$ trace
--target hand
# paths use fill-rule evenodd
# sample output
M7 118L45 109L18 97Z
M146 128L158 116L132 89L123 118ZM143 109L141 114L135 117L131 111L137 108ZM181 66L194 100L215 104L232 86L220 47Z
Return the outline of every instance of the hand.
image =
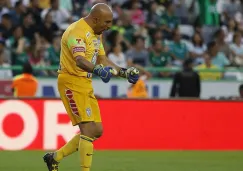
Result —
M139 70L138 69L134 67L131 67L126 70L126 74L128 81L129 82L135 84L136 84L137 80L138 82L139 76Z
M110 80L112 76L112 67L106 66L105 68L103 65L99 64L100 65L96 65L93 70L93 73L100 77L101 78L103 82L108 83Z

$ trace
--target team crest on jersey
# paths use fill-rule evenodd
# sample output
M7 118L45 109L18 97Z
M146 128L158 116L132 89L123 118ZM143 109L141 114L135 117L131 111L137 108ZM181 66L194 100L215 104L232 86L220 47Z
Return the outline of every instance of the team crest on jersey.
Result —
M86 35L87 38L89 38L90 34L90 32L87 32Z
M91 109L90 108L86 108L86 113L89 118L91 115Z
M99 44L100 41L96 39L94 40L93 41L93 42L95 49L99 49L100 42Z

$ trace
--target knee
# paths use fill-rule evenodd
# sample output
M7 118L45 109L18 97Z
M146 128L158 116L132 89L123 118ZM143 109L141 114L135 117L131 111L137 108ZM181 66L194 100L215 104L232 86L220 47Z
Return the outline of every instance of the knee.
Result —
M103 133L103 127L96 127L95 134L94 132L94 137L97 138L101 137Z
M88 123L83 123L79 124L80 130L82 134L91 138L96 138L94 139L101 137L103 132L103 128L101 123L87 122Z

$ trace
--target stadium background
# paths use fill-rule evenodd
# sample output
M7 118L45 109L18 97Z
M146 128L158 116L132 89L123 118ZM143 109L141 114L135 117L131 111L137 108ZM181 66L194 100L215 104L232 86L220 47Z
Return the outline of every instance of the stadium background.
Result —
M243 148L242 103L238 88L242 83L243 49L241 37L243 29L242 1L218 0L158 0L154 1L146 0L141 1L113 0L109 1L99 1L111 4L114 14L114 26L103 35L105 48L110 59L124 67L136 64L143 66L146 71L144 75L149 98L139 100L129 99L126 95L130 85L123 79L114 79L108 84L102 83L98 78L94 78L94 87L102 112L105 131L104 135L99 141L95 142L96 152L93 170L139 170L196 171L214 170L227 171L240 171L243 167ZM73 0L59 0L0 0L0 66L0 92L1 96L0 105L0 170L44 170L45 166L41 158L45 150L52 150L61 146L72 137L77 130L71 126L59 97L56 86L56 71L59 65L60 37L68 24L86 15L94 3L98 1ZM201 89L200 99L176 99L170 98L170 94L173 76L178 71L182 69L182 63L187 58L193 58L194 68L201 76ZM36 98L18 99L12 97L11 85L13 77L21 73L21 65L28 61L33 67L39 84ZM78 170L77 154L61 163L61 170L69 169ZM213 50L209 45L213 41L219 46ZM212 63L211 68L206 68L206 63ZM207 55L212 58L207 61ZM167 14L173 13L172 18Z

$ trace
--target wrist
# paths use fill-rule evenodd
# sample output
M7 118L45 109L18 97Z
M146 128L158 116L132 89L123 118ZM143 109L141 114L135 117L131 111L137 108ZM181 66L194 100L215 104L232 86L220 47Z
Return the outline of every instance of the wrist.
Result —
M101 74L99 72L102 67L103 69L103 65L99 64L97 65L95 65L92 71L95 75L99 76Z

